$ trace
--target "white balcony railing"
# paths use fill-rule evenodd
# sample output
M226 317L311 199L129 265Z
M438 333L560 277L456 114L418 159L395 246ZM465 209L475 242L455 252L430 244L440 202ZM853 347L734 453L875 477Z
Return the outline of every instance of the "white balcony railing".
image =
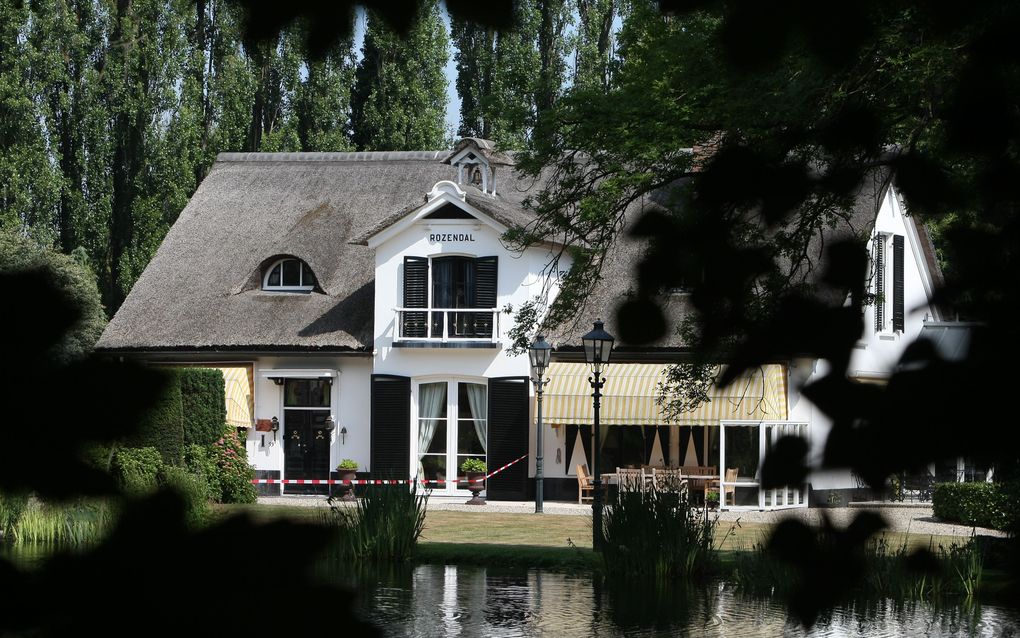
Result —
M437 342L498 342L500 335L499 319L500 310L492 308L395 308L396 341Z

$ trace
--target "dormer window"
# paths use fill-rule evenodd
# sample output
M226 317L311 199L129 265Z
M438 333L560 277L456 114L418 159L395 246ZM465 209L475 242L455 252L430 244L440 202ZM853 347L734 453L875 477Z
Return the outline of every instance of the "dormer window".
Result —
M300 259L294 258L282 258L272 263L266 270L263 280L263 290L291 292L311 292L317 284L316 278L310 267Z

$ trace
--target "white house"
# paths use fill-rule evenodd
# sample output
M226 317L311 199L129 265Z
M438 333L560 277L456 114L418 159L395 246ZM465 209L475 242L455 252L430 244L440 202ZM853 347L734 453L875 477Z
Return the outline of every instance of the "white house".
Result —
M485 140L466 138L451 152L310 153L221 154L99 341L100 351L162 364L202 364L226 370L232 422L248 429L247 451L260 479L325 479L343 458L356 460L362 477L439 480L454 479L464 458L483 458L491 469L526 458L487 480L487 498L524 500L533 494L535 430L533 392L526 355L510 355L508 332L516 318L505 309L557 291L557 278L546 266L563 247L550 242L514 253L499 240L504 230L533 221L521 202L542 184L514 176L511 159ZM546 497L577 499L576 466L591 463L597 444L607 470L628 465L715 466L728 494L727 506L762 508L807 506L809 490L759 490L760 463L770 443L783 434L802 434L820 446L829 424L798 392L802 383L823 371L820 363L777 361L748 376L740 389L716 391L711 401L677 423L666 423L655 401L663 367L684 355L684 345L672 334L649 346L616 345L604 390L601 442L592 440L590 391L579 338L601 316L612 333L615 306L634 285L635 240L623 238L608 257L602 281L573 326L560 326L550 338L555 347L544 404ZM929 239L890 188L862 190L854 230L870 233L876 271L871 283L880 301L866 309L868 329L855 352L853 371L860 380L880 380L890 372L904 346L929 321L943 319L928 301L939 276ZM811 489L850 489L850 476L831 473L813 476ZM686 296L674 293L663 300L673 318L685 312ZM465 494L454 480L434 484L438 494ZM284 493L324 491L324 486L286 484ZM264 493L280 493L280 484L259 486ZM737 468L735 479L722 469Z

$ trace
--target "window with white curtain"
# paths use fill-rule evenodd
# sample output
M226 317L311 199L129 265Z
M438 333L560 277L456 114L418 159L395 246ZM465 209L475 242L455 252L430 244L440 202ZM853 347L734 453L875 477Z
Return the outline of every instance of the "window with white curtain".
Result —
M487 419L487 384L465 381L448 380L424 382L417 385L417 438L418 472L419 478L434 481L452 481L447 484L436 484L437 489L456 489L454 478L464 475L459 470L461 463L468 458L486 459Z

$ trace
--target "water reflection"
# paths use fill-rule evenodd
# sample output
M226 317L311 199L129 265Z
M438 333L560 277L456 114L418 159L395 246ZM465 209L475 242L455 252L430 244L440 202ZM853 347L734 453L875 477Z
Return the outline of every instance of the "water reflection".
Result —
M643 637L689 635L712 637L777 636L1020 636L1020 614L1015 610L991 606L965 611L957 607L936 608L928 605L877 601L849 604L822 617L817 626L807 632L788 618L784 607L776 601L744 596L725 586L655 588L609 582L598 576L554 573L537 570L510 570L448 565L420 565L398 573L388 573L372 583L362 580L356 611L382 628L384 635L393 637L432 636L614 636Z

